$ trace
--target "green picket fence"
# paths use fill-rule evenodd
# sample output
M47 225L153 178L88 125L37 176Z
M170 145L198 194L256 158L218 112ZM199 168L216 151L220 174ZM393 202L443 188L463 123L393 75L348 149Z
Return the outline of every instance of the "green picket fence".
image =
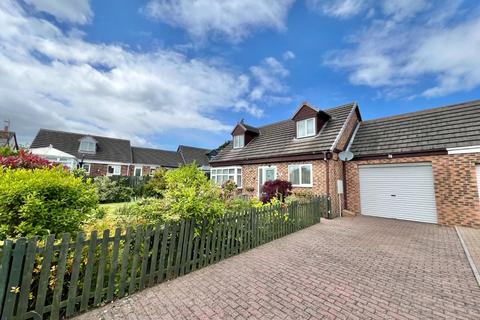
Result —
M141 226L134 229L128 228L124 231L117 229L112 233L106 229L100 238L95 230L88 238L81 232L72 239L71 234L63 234L57 239L54 234L40 240L36 237L29 239L21 238L15 241L6 240L1 248L0 259L0 311L1 319L57 319L71 316L159 283L170 280L291 233L320 222L320 218L326 216L329 208L329 199L325 197L317 197L305 203L294 203L287 207L282 206L250 210L242 213L228 214L212 223L184 220L176 223L152 226Z

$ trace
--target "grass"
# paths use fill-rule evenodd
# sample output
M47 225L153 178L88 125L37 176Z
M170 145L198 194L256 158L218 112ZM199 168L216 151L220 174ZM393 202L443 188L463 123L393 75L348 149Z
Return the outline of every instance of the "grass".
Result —
M107 210L107 214L111 214L112 213L117 209L131 202L120 202L118 203L110 203L100 204L99 207Z

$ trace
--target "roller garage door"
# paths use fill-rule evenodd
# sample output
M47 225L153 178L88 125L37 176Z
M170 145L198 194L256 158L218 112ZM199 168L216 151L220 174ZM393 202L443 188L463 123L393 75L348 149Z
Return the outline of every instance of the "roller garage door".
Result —
M432 223L437 223L437 218L432 167L430 164L418 163L414 164L390 165L367 165L359 167L361 212L364 215Z

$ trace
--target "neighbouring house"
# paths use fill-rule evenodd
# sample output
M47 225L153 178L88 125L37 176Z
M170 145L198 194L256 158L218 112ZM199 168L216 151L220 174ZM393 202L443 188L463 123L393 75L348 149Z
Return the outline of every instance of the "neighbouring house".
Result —
M183 146L181 150L204 150L200 152L191 152L185 153L188 163L184 159L184 155L180 152L131 146L130 140L113 138L45 129L40 129L33 141L30 149L33 153L55 162L62 163L72 168L79 166L83 167L90 176L141 176L152 175L158 167L176 168L183 164L195 162L204 170L209 161L205 162L205 153L209 150Z
M86 170L89 175L94 176L131 175L130 167L132 163L132 154L130 142L129 140L111 138L98 136L45 129L40 129L29 148L34 149L49 147L59 150L77 159L77 163ZM37 152L38 155L43 156L48 159L48 155L42 155Z
M326 194L332 198L332 215L349 214L359 214L449 225L480 226L480 100L379 119L362 121L358 106L354 103L321 111L304 102L290 119L259 127L250 126L242 121L236 125L231 134L232 139L211 162L211 179L220 184L233 179L243 194L258 196L265 181L278 178L292 182L294 193ZM339 161L340 151L351 151L354 157L349 161Z
M480 100L470 102L362 122L353 139L350 150L354 155L354 159L346 164L346 209L359 214L451 225L480 226Z
M152 175L157 168L161 167L169 169L178 167L184 163L181 156L178 152L157 149L138 147L132 147L133 163L133 175L136 176Z
M338 196L340 186L338 182L343 180L343 163L338 160L338 153L346 149L353 133L361 119L359 109L356 103L352 103L329 109L321 110L315 108L307 103L302 103L290 119L259 127L254 127L243 122L238 123L232 131L232 141L219 151L217 155L210 162L211 168L211 179L220 184L228 180L233 180L241 190L243 194L258 196L265 181L277 179L288 180L293 183L293 193L328 195L332 196L332 215L339 215L343 197Z
M6 120L6 126L5 126L3 131L0 131L0 147L9 147L13 150L17 150L19 149L15 132L10 131L10 122Z
M212 150L207 149L188 146L180 145L176 151L182 156L183 163L188 164L196 163L198 167L202 170L209 176L211 167L209 163L211 158Z

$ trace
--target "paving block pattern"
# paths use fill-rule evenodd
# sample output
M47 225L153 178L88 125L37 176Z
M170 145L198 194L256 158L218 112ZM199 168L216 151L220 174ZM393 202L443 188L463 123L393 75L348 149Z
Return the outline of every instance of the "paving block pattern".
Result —
M78 319L197 319L480 319L480 289L475 280L454 228L410 222L368 217L354 217L326 221L211 266L169 282L161 284L78 317Z

